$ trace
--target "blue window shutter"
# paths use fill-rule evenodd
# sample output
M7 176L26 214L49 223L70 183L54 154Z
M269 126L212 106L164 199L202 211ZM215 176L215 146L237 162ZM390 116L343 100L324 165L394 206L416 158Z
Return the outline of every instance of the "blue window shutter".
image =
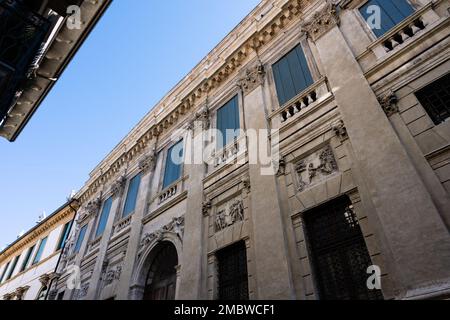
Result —
M183 141L180 141L169 149L167 153L166 164L164 174L163 184L163 188L165 188L180 178L181 174L181 167L182 163L174 163L173 158L179 160L183 158Z
M70 230L72 223L72 221L66 223L63 229L61 237L58 244L57 249L58 250L62 249L63 246L68 236L68 234Z
M369 0L365 5L360 8L361 14L366 21L373 13L368 14L367 10L370 6L375 5L381 7L381 24L380 29L372 29L376 36L380 37L399 23L412 14L414 10L410 4L405 0L395 0L391 1L383 0Z
M74 248L74 252L77 253L78 253L81 248L81 246L83 242L87 227L87 225L84 225L80 230L78 238Z
M20 270L21 272L25 270L29 262L33 251L34 251L35 245L33 245L28 251L26 256L22 264L22 266Z
M281 105L283 105L298 94L300 93L314 83L303 51L300 45L298 45L272 66L273 72L279 103Z
M47 237L43 239L42 239L39 245L38 250L35 256L33 261L33 265L38 263L40 260L42 255L47 241Z
M219 149L225 146L234 140L238 133L236 130L240 129L240 124L238 96L235 96L217 111L217 130L221 133L222 137L218 139L217 144ZM233 130L234 134L227 133L227 130Z
M141 174L139 173L134 177L130 180L126 199L123 213L123 217L125 217L132 213L135 210L138 193L141 179Z
M100 214L99 222L97 228L95 237L97 238L98 237L104 232L108 219L110 212L112 204L112 197L109 197L104 203L102 209L101 216Z

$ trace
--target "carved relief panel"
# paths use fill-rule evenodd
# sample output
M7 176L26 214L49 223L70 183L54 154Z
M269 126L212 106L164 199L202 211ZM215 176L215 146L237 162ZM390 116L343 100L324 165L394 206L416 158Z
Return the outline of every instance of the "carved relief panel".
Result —
M338 172L338 166L333 152L331 146L327 145L327 146L315 152L295 163L294 167L298 183L298 190L301 192L327 179L334 174Z

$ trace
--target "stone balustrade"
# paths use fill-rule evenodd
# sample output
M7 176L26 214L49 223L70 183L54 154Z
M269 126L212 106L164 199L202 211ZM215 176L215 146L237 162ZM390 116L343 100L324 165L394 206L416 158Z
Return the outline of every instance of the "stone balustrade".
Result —
M175 195L177 194L178 189L178 185L176 184L172 186L165 189L158 197L159 200L159 204L161 204L171 198Z
M369 47L379 59L387 54L392 52L402 45L411 41L412 38L415 38L425 30L433 23L440 19L439 17L434 11L430 4L420 9L414 14L410 16L380 38Z
M285 123L289 122L294 118L296 118L298 114L302 113L323 99L329 91L326 82L326 78L323 77L317 81L312 85L289 101L283 106L273 114L270 117L278 116L281 123Z
M120 232L126 228L131 225L132 215L130 215L118 221L114 226L114 232L112 233L116 234Z

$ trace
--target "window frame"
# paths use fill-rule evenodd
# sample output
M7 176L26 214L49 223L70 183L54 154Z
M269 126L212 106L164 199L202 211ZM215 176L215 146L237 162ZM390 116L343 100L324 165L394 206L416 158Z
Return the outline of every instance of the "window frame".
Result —
M77 235L77 240L73 248L73 254L77 254L80 253L82 247L85 241L88 227L88 223L80 227L80 228ZM81 240L81 242L79 242L80 240L80 236L82 232L83 230L83 236Z
M233 130L237 131L237 135L232 138L234 139L227 142L226 140L227 136L222 133L222 137L223 139L219 145L219 139L216 139L216 144L215 149L218 150L226 149L230 144L239 139L242 134L243 129L242 128L242 123L241 116L242 118L240 107L241 103L240 102L240 97L238 93L236 93L233 95L223 103L219 106L215 108L214 115L215 113L214 122L214 130L219 131L218 125L219 117L219 111L226 107L230 103L234 100L236 101L236 109L238 120L238 124L237 122L238 127ZM228 127L225 131L230 129Z
M5 281L7 281L11 279L13 277L15 269L16 269L17 265L18 262L21 256L21 254L18 254L12 261L11 259L12 263L5 279Z
M46 246L47 245L48 235L40 240L39 245L32 261L32 266L36 265L40 262ZM43 243L43 248L42 246Z
M430 120L434 127L438 126L443 125L447 123L450 123L450 115L446 118L438 123L437 124L435 120L430 114L428 111L428 107L425 107L421 100L419 99L418 94L419 92L432 85L436 82L441 80L445 77L449 77L450 79L450 72L448 72L442 74L419 88L416 89L412 92L418 104L423 110L426 115Z
M26 255L25 256L23 262L22 260L22 265L20 271L21 272L25 271L27 268L31 260L31 258L33 255L34 249L36 248L36 244L32 245L34 246L29 247Z
M102 204L100 209L100 213L98 215L97 222L96 220L95 226L96 226L94 230L94 240L98 239L102 237L106 228L106 226L111 215L113 200L114 200L112 195L108 197L102 202ZM101 233L98 233L103 214L103 211L105 207L106 202L108 201L111 200L111 204L106 218L105 225Z
M120 219L124 219L128 217L133 215L135 212L139 197L139 194L141 190L142 184L142 180L143 176L142 172L137 172L128 179L126 189L124 194L125 194L123 201L121 213L119 217ZM134 179L138 177L140 175L138 187L137 185L136 197L134 201L134 209L125 215L125 211L127 204L128 197L130 189L131 183ZM184 148L183 151L184 153Z
M60 234L59 241L58 239L56 250L54 251L58 251L60 250L64 247L64 243L65 243L69 235L72 223L73 223L73 220L71 220L64 224L64 225L62 230Z
M160 190L163 191L175 185L182 179L183 179L184 173L184 160L180 166L180 171L179 176L177 179L166 185L165 184L165 178L167 167L168 160L169 156L169 152L173 147L179 143L182 143L183 147L183 159L185 159L186 155L186 139L183 137L179 137L181 138L177 141L167 145L162 151L164 155L164 159L163 160L160 180Z
M273 106L271 110L272 112L282 108L288 104L289 100L284 104L280 104L275 78L273 66L298 46L302 49L313 83L312 82L311 86L323 77L319 69L318 62L314 57L309 41L305 34L300 35L302 36L294 38L285 45L277 53L270 57L265 65L266 65L266 76L268 77L271 100ZM299 91L292 99L302 93ZM306 87L302 92L308 89L310 87Z

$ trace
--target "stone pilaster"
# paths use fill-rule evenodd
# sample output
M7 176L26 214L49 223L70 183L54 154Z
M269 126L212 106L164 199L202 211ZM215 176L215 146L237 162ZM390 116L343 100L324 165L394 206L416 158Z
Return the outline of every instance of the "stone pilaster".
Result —
M289 263L288 250L284 231L285 229L282 219L275 174L263 175L261 171L263 166L259 163L249 165L249 187L251 184L251 217L253 232L253 238L255 258L257 291L256 299L293 299L295 296ZM264 87L260 85L255 86L252 81L251 90L243 90L246 130L268 129L265 113ZM252 141L248 141L249 152L256 152L257 148Z
M153 164L155 159L148 157L146 163L141 167L143 171L142 172L141 184L139 188L138 196L134 215L132 217L130 233L128 243L121 274L117 288L116 300L125 300L134 298L130 294L130 289L129 285L132 281L131 280L133 272L133 269L136 258L140 240L142 227L142 220L145 214L146 206L148 200L150 187L153 175Z
M359 188L368 192L367 196L362 195L364 208L374 208L368 212L368 217L378 227L376 231L382 240L382 251L390 256L387 262L395 273L396 296L400 298L407 297L411 291L419 287L427 286L430 281L439 282L450 277L450 240L448 232L429 193L410 158L387 117L338 27L334 25L314 40L331 88L335 88L334 95L345 124L354 154L356 165L364 178L359 181Z
M177 288L177 299L206 299L206 281L202 281L206 276L206 243L204 240L203 201L203 180L205 172L205 164L189 164L185 166L185 170L189 177L186 188L188 190L185 219L185 230L189 231L184 233L183 246L183 253L179 261L181 268L179 276L179 288ZM197 121L193 128L192 140L198 135L203 135L203 129L205 126L205 122L201 123ZM203 151L201 144L196 143L190 143L191 149L191 155L201 155Z
M93 300L98 299L99 290L101 287L101 279L103 268L103 264L105 260L106 254L108 247L108 243L113 229L114 219L117 215L118 210L120 210L120 197L114 196L112 204L111 209L107 223L101 239L94 269L93 269L86 295L85 300ZM91 233L86 233L86 238L88 238ZM93 222L91 227L95 228L96 226Z

